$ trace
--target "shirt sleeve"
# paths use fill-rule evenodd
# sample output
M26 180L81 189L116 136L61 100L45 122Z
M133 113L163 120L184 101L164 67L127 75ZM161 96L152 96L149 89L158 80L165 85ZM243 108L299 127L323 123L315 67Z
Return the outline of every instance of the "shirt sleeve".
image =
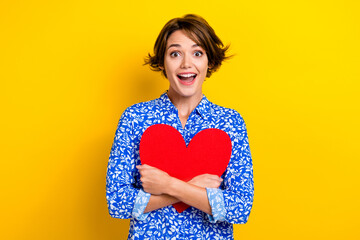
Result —
M207 194L212 211L212 215L208 215L210 222L225 221L235 224L243 224L247 222L253 203L254 190L253 177L253 168L246 127L244 121L238 112L236 118L236 123L234 126L235 130L229 134L232 141L232 155L229 164L225 173L224 180L220 189L207 189Z
M145 213L144 212L144 211L150 199L151 194L147 193L142 190L140 190L135 200L134 209L133 207L132 216L135 218L141 221L146 219L146 218L150 213L151 212Z
M226 212L223 195L222 190L215 188L206 188L208 199L211 207L212 213L212 215L208 214L207 215L211 223L214 223L218 221L225 221Z
M140 191L140 188L135 187L135 183L134 174L136 170L135 167L135 147L131 115L127 108L122 115L119 121L115 135L114 141L112 146L108 163L106 182L106 196L109 213L112 217L125 219L137 217L142 217L141 211L142 207L140 205L146 201L146 194ZM137 207L134 211L134 206L137 200Z

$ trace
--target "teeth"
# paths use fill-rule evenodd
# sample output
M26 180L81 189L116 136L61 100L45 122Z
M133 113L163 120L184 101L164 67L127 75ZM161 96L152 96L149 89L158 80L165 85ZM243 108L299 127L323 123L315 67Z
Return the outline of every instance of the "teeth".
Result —
M188 78L189 77L194 77L197 75L195 74L179 74L179 76Z

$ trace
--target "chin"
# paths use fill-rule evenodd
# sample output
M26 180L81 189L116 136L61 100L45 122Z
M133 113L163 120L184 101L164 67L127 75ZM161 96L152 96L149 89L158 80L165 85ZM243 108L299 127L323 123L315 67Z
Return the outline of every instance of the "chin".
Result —
M198 95L202 95L201 90L199 94L197 91L193 90L184 90L182 91L177 92L183 97L190 98L188 97L193 97Z
M199 90L199 86L195 85L187 86L183 85L180 83L174 83L176 84L171 84L169 90L172 95L175 95L179 97L185 98L189 98L193 97L198 96L198 95L202 97L202 91L201 87Z

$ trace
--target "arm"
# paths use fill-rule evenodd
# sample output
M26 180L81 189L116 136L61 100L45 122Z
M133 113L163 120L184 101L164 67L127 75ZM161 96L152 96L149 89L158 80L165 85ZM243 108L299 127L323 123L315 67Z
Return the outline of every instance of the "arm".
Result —
M237 113L236 113L234 126L236 130L229 133L232 140L233 146L232 155L226 172L224 177L224 181L221 189L208 189L208 197L213 200L209 202L212 207L213 211L217 217L213 216L215 221L225 221L236 224L246 223L248 219L253 203L254 188L253 179L253 169L252 162L245 123L241 116Z
M170 178L169 180L169 184L167 188L165 188L166 193L177 198L181 201L202 211L210 215L212 214L206 191L206 189L185 182L175 178Z
M137 166L140 172L142 185L145 191L152 194L145 210L145 212L151 211L174 203L179 201L183 202L209 214L211 214L211 210L207 196L207 193L205 187L211 187L218 188L222 180L222 179L215 175L205 174L195 177L190 182L185 182L170 176L166 173L156 168L146 165Z
M144 213L150 212L179 202L180 201L176 198L166 194L161 194L163 195L151 195L148 203L145 209Z
M106 196L109 213L112 217L119 218L130 218L134 217L132 212L136 198L139 193L140 189L134 186L135 181L133 174L136 170L135 167L134 146L134 138L132 129L132 121L127 109L122 115L118 124L108 163L106 182Z

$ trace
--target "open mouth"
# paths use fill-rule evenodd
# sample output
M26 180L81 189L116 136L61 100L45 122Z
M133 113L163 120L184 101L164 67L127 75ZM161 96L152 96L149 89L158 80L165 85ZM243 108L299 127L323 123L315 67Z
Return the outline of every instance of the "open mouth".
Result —
M190 85L195 82L194 81L196 78L197 74L191 73L187 74L178 74L177 76L181 83L185 85Z

